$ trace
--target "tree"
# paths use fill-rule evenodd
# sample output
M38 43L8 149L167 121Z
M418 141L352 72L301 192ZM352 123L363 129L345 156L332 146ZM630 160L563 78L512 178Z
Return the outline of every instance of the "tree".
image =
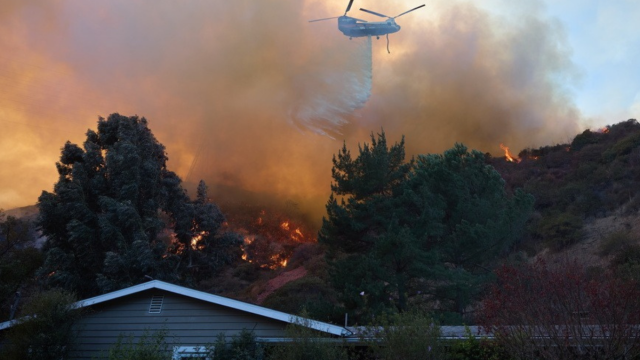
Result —
M508 252L523 234L524 225L530 215L534 201L532 196L517 189L512 196L505 191L505 182L497 171L485 162L485 155L478 151L469 151L462 143L441 154L420 155L409 181L407 193L411 194L413 213L410 227L414 233L438 259L428 273L433 282L426 284L425 292L434 294L443 307L461 315L491 274L486 269L497 257ZM426 206L438 209L436 218L422 216Z
M335 182L331 184L332 193L326 206L327 216L319 233L319 241L327 245L332 267L332 280L348 310L374 313L395 307L402 309L406 307L405 291L407 281L417 275L415 271L426 258L409 231L404 228L402 199L403 189L414 161L405 162L404 140L388 148L384 131L376 137L371 133L371 143L359 147L359 156L354 160L345 144L333 161L332 176Z
M168 330L162 329L152 332L146 329L142 335L136 340L133 335L127 336L121 333L118 338L116 344L111 347L102 357L108 360L168 360L173 358L170 347L167 343L166 339L168 335Z
M63 146L60 161L56 165L60 176L52 193L43 191L38 203L40 212L38 225L47 238L45 263L40 272L48 285L77 291L80 296L89 296L142 282L148 277L173 281L185 281L179 272L183 255L193 259L192 251L203 251L210 243L194 248L189 247L193 235L206 230L207 239L216 237L223 219L215 204L205 204L204 197L191 202L181 184L180 178L166 167L167 157L164 146L157 141L148 127L146 119L112 114L107 119L99 118L97 131L89 130L82 148L69 142ZM169 226L185 252L174 251L173 256L167 256L167 247L173 240L168 236L163 240L161 234Z
M469 152L463 144L457 144L443 154L422 155L415 161L404 162L404 141L388 149L384 133L380 133L377 139L372 135L372 144L359 147L359 157L353 160L345 145L334 159L332 193L327 205L327 213L318 240L328 245L334 285L341 294L347 310L376 313L392 309L403 311L408 308L409 293L437 301L439 309L462 314L491 272L485 269L497 256L509 251L519 237L533 205L533 197L518 190L512 196L506 192L504 181L494 168L486 164L484 155L477 151ZM339 202L335 195L343 197Z
M493 334L501 346L516 359L563 359L580 358L621 359L634 358L640 355L640 303L640 290L636 281L617 278L610 271L589 276L585 268L574 262L566 261L553 268L541 261L519 267L504 266L497 270L497 281L483 301L482 321L486 331Z
M180 206L180 211L174 211L177 215L175 223L176 242L169 248L170 259L177 263L176 267L179 273L190 273L193 280L200 280L204 277L217 272L225 265L241 257L241 248L242 238L236 233L220 233L220 228L225 219L218 207L210 201L207 195L207 187L203 180L198 184L196 200L189 202L186 198Z
M14 316L21 297L22 288L32 283L32 280L37 269L42 265L43 259L42 253L34 246L35 238L32 227L28 221L9 216L5 219L4 215L0 210L0 303L1 309L0 318L5 319L7 318L12 319Z
M233 336L230 341L227 340L224 333L218 334L215 343L211 346L206 347L210 357L211 358L219 360L262 360L265 358L263 345L257 342L255 335L252 331L242 329L238 335Z
M19 319L8 331L6 344L1 354L3 359L59 360L65 357L71 347L74 336L72 328L74 322L81 315L80 310L72 308L76 297L72 294L61 290L53 290L39 294L32 299L24 308Z
M374 357L383 360L428 360L445 358L444 347L440 339L441 335L441 330L431 317L420 311L412 310L404 313L381 317L374 325L366 327L361 337L367 342Z
M342 339L333 338L310 327L312 320L309 320L305 311L303 311L298 319L293 323L288 325L285 329L286 335L291 341L274 346L268 357L269 359L288 360L297 360L301 359L310 360L346 360L348 356L346 345Z

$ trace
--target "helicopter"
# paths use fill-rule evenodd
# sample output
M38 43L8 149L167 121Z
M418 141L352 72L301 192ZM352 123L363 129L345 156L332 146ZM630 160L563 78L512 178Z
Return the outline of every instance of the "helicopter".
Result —
M311 20L308 22L314 22L334 19L338 18L338 29L346 36L350 39L354 37L376 36L378 40L381 35L384 35L397 32L402 28L396 24L395 19L401 16L425 6L424 4L402 13L394 17L389 16L362 8L360 10L377 16L387 18L385 21L373 22L369 22L348 16L347 15L351 8L354 0L350 0L345 12L344 15L340 16Z

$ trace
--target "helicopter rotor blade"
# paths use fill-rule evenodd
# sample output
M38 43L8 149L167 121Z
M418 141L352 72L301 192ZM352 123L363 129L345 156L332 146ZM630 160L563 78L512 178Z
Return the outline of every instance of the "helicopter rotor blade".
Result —
M422 5L421 5L417 7L410 10L404 12L392 18L394 19L406 14L415 10L416 10L425 6L425 4L424 4Z
M360 8L360 10L374 15L387 18L392 18L386 15L382 14L372 11L362 8Z
M339 16L335 16L337 17L322 18L322 19L309 20L309 22L315 22L327 20L339 18Z
M348 5L344 14L346 17L346 15L350 10L352 6L354 0L350 0L349 4Z

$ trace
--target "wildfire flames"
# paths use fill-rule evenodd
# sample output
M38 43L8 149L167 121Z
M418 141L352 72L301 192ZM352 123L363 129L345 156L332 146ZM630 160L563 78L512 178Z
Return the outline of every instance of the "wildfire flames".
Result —
M520 161L520 159L514 158L511 154L508 147L507 147L502 144L500 144L500 148L505 152L505 157L507 161L512 162L519 163Z
M241 209L232 209L228 212L228 230L240 233L243 237L242 252L242 259L252 264L256 264L262 268L275 270L286 266L295 248L301 244L316 241L302 220L293 220L294 217L288 216L275 210L257 210L253 208L245 207Z
M203 231L198 234L192 238L191 243L191 248L194 250L202 250L204 246L200 241L206 236L208 235L208 233L204 231Z

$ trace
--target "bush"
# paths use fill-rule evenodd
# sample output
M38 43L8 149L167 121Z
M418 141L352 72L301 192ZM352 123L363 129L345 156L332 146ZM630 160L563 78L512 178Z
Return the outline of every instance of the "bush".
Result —
M439 339L441 334L440 328L427 313L414 310L403 313L381 317L377 324L366 327L363 340L367 342L376 359L387 360L418 360L439 359L443 358L444 349Z
M568 246L578 242L584 237L583 226L583 221L580 217L567 213L563 213L556 215L552 215L550 214L542 218L536 230L537 233L550 248L554 250L560 250Z
M306 319L307 313L303 311L301 315L304 319L299 322L290 325L286 327L286 332L291 341L289 344L282 344L274 347L270 354L269 359L274 360L346 360L348 353L345 344L339 339L332 338L309 327L311 320Z
M71 307L75 300L75 295L61 290L52 290L38 295L25 306L19 319L15 325L9 329L7 336L7 345L0 357L4 359L58 360L65 357L69 350L73 337L72 328L73 324L81 315L80 311Z
M588 129L583 132L583 133L576 136L573 140L571 144L571 151L579 151L587 145L596 144L602 136L602 134L592 132Z
M209 354L213 359L220 360L264 360L264 350L262 346L256 342L255 336L253 332L243 329L238 336L234 336L230 342L227 341L223 332L218 335L213 347L208 347Z
M616 255L624 251L634 242L630 232L628 231L617 231L607 235L603 242L600 244L599 251L602 256Z
M472 334L468 327L465 327L466 339L453 342L449 347L447 351L447 359L452 360L503 360L510 359L504 348L497 343L483 338L478 338Z
M146 331L135 343L133 336L125 337L124 335L120 335L115 345L108 351L108 360L170 360L172 356L166 341L167 331L162 330L152 333Z
M496 340L512 357L520 359L632 359L640 356L640 329L636 324L640 323L640 290L636 281L621 279L610 272L588 273L587 269L574 262L564 262L553 268L549 267L542 261L518 267L504 266L497 271L498 282L491 288L482 304L481 317L485 330L493 334Z
M634 149L640 145L640 133L632 133L627 136L613 145L610 149L606 150L603 154L603 159L608 162L613 160L617 157L628 155Z
M246 262L242 263L235 268L233 272L233 276L239 279L244 281L251 282L257 281L260 277L261 273L261 269L259 264L255 263Z

